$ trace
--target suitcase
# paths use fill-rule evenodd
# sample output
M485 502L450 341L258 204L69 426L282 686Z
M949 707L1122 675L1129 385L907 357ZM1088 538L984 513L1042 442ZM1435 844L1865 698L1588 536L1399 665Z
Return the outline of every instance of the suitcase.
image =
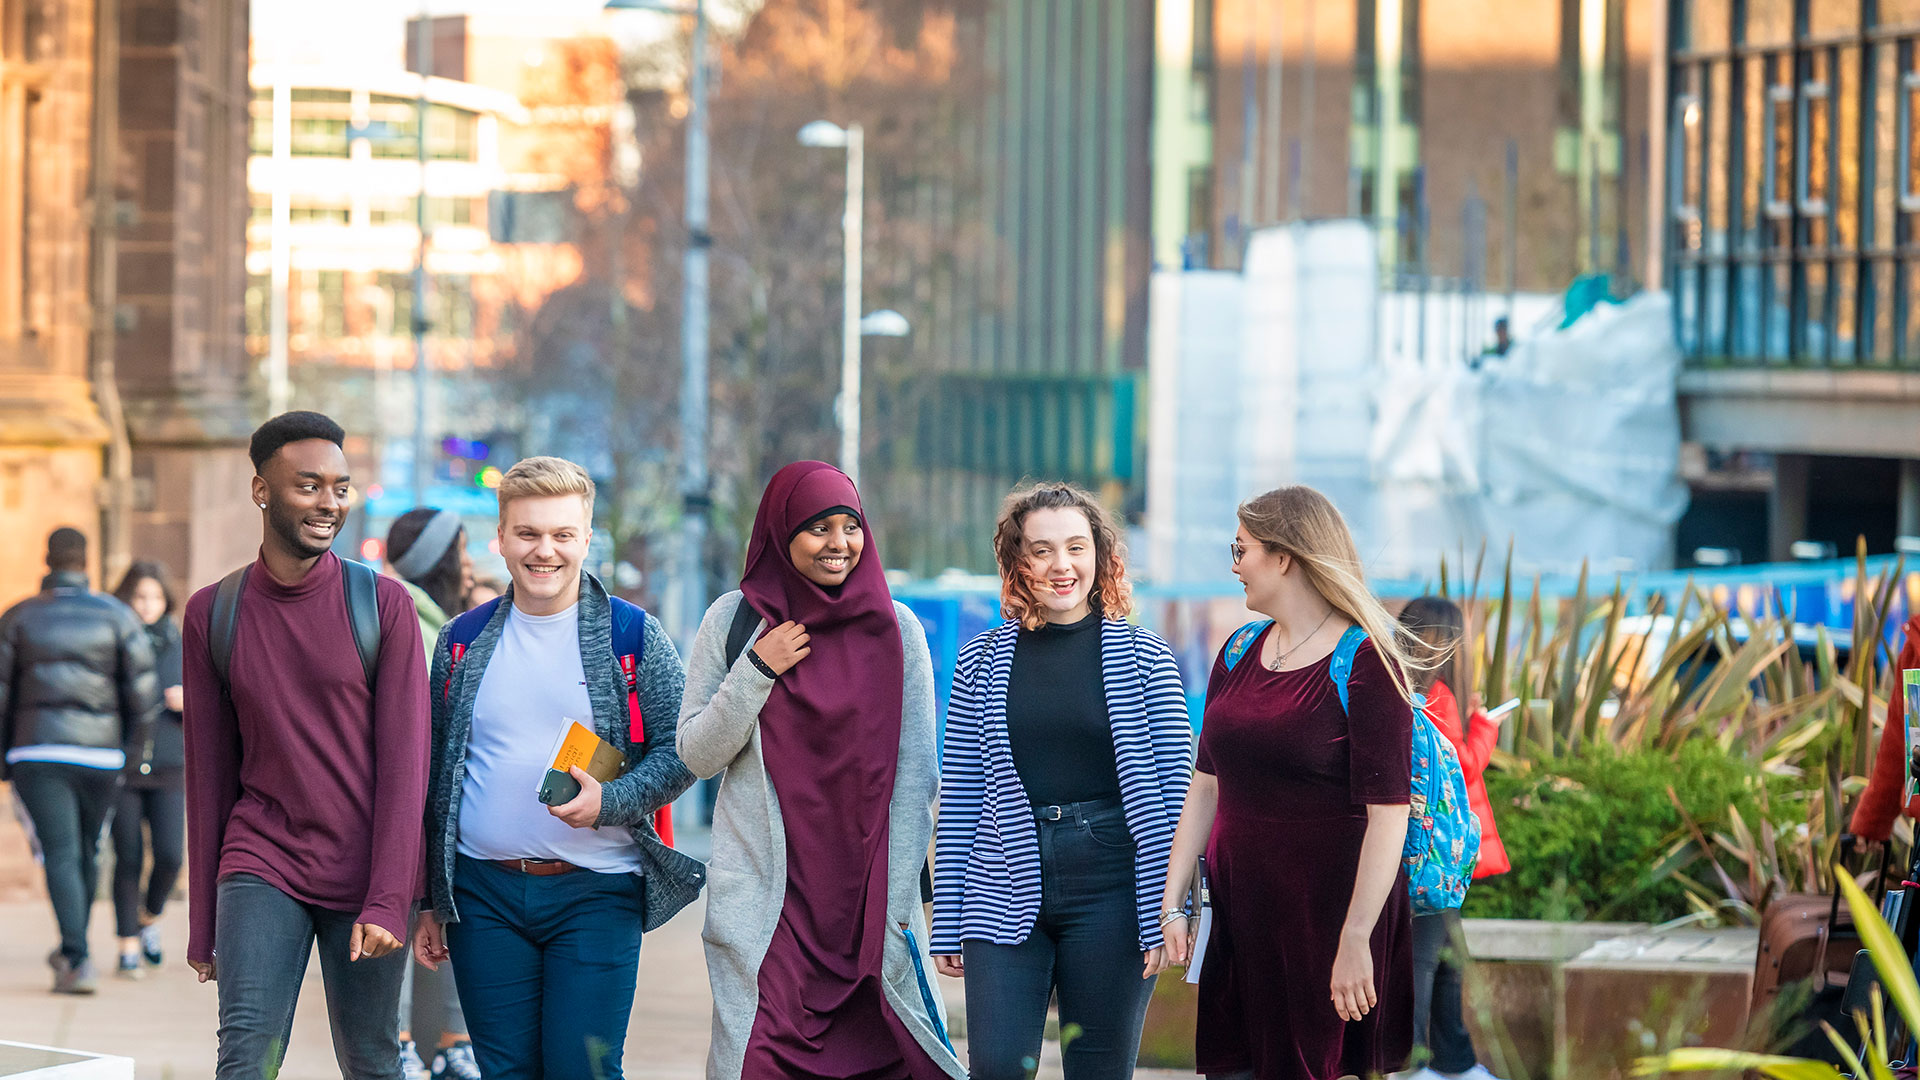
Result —
M1766 1023L1770 1050L1839 1063L1835 1049L1820 1029L1821 1020L1832 1023L1845 1035L1853 1034L1843 1003L1862 939L1837 887L1828 894L1795 893L1779 896L1767 907L1761 922L1749 1016L1753 1023ZM1884 845L1879 884L1884 888L1891 845ZM1850 872L1841 864L1836 872Z
M1830 983L1844 984L1861 943L1850 913L1842 904L1837 890L1830 894L1786 894L1775 899L1767 908L1761 922L1751 1005L1753 1016L1772 1005L1785 985L1811 980L1817 990Z

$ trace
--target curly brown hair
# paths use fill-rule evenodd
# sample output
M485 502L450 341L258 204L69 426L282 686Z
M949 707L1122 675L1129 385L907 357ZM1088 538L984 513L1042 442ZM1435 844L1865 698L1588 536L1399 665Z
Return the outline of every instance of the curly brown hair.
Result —
M1132 611L1132 587L1126 572L1126 546L1111 514L1094 495L1072 484L1051 481L1016 489L1004 499L995 528L994 549L1002 583L1002 612L1005 618L1028 629L1038 629L1045 621L1043 610L1022 567L1025 519L1034 510L1065 509L1081 512L1090 524L1095 548L1095 579L1090 594L1091 606L1104 619L1125 620Z

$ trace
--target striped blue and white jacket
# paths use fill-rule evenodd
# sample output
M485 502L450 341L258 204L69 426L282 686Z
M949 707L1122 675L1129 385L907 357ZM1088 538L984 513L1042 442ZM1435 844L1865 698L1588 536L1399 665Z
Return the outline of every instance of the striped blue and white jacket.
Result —
M1015 769L1004 714L1018 625L1007 622L970 640L959 653L947 712L935 850L934 913L929 950L935 954L958 954L965 938L1010 945L1024 941L1036 921L1042 895L1037 827L1028 797ZM1140 947L1144 952L1164 943L1158 919L1172 840L1191 777L1191 727L1182 683L1170 645L1150 631L1115 619L1102 624L1103 679L1127 821L1136 846L1136 898Z

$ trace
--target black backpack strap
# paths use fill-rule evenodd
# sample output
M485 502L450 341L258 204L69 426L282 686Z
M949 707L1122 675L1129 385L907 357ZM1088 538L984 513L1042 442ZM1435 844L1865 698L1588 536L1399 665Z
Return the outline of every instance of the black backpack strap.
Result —
M743 595L734 612L727 637L725 654L726 666L730 670L752 641L754 630L762 619Z
M347 609L356 645L369 688L375 686L381 642L381 634L375 571L365 564L350 560L341 560Z
M234 571L222 579L216 591L211 610L208 636L210 657L223 689L230 696L230 674L237 629L240 600L244 590L251 564Z

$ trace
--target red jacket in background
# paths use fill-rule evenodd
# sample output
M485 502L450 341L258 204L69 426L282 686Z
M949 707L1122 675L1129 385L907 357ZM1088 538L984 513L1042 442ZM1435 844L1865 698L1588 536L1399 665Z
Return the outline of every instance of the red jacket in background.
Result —
M1498 726L1481 711L1476 711L1469 719L1467 732L1463 738L1456 699L1444 683L1436 680L1427 692L1426 713L1454 747L1463 770L1471 810L1480 822L1481 846L1473 877L1477 879L1506 873L1512 868L1507 853L1498 834L1483 776L1498 736Z
M1904 645L1891 673L1886 723L1868 784L1851 819L1851 833L1868 841L1884 841L1889 838L1894 820L1900 809L1899 803L1905 770L1902 759L1904 708L1901 671L1920 667L1920 615L1916 615L1906 624ZM1920 796L1904 808L1909 817L1920 817Z

